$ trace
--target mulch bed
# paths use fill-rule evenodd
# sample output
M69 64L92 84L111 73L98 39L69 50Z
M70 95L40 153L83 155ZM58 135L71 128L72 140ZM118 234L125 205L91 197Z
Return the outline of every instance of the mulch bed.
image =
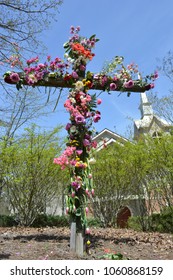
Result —
M80 258L70 251L69 242L70 244L70 230L67 228L45 227L47 228L36 228L18 227L6 228L0 227L0 260L62 260L69 259L67 260L85 259L92 260L103 259L103 255L107 253L121 253L125 259L136 260L173 260L173 234L163 234L156 232L139 232L128 229L100 228L91 228L91 234L90 239L91 243L88 254L85 253L83 257Z

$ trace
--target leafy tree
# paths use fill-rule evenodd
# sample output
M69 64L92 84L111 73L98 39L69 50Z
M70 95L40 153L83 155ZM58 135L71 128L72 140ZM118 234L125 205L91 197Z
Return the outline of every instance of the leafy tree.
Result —
M93 171L94 181L96 188L95 198L93 202L94 213L96 217L100 218L104 226L112 225L116 225L116 219L117 213L119 209L124 202L124 198L126 197L126 204L128 201L128 195L129 197L131 187L129 173L128 160L126 152L128 149L126 145L122 145L115 143L100 151L96 155L96 160L97 164L93 166ZM127 144L128 146L132 144Z
M13 141L10 145L7 146L1 141L1 175L5 186L4 190L13 212L18 218L21 225L30 225L39 214L45 211L46 203L51 201L56 196L63 192L63 188L66 181L65 175L58 167L53 164L53 159L56 153L61 151L60 139L58 135L60 127L55 128L53 131L47 132L40 132L34 125L30 128L26 129L25 133L17 141Z
M163 58L160 62L158 68L160 72L163 76L167 78L167 82L170 84L170 88L169 92L167 92L160 98L158 94L153 92L151 93L150 94L149 98L153 105L154 111L155 109L156 114L162 117L171 123L173 123L173 90L171 86L171 85L173 82L173 51L169 51Z
M173 141L172 135L164 135L160 138L145 137L145 139L141 139L135 146L135 152L136 156L131 158L131 171L136 173L135 180L136 184L140 187L136 193L140 203L141 208L139 220L141 224L143 230L150 229L152 228L151 219L148 219L150 215L156 212L163 211L167 205L171 210L171 206L173 202L173 188L172 184L173 168L172 154L173 150L172 139ZM134 169L135 165L137 166L136 170Z
M150 166L151 166L147 176L149 177L148 191L150 191L152 196L152 197L156 198L157 202L156 208L158 205L161 210L166 206L171 207L173 200L173 182L172 184L173 176L173 162L172 158L173 150L173 143L172 145L173 136L171 135L163 135L161 138L157 139L152 139L150 138L147 144L148 146L149 161L151 162ZM153 209L153 211L156 211L156 209Z
M172 158L173 150L173 135L164 135L160 138L153 139L153 138L149 136L142 139L136 143L129 142L124 145L117 144L113 144L105 149L99 151L96 155L97 164L93 168L94 181L96 186L95 197L93 203L94 215L100 219L104 226L115 225L116 221L116 216L121 205L128 204L130 200L135 199L138 201L138 210L140 214L139 220L143 230L148 229L152 227L149 217L151 214L159 211L163 212L166 206L171 210L173 201L173 162Z

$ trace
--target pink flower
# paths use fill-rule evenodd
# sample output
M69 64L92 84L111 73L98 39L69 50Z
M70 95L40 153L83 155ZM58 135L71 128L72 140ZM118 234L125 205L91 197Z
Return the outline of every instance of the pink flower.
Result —
M86 214L88 214L89 210L89 208L87 206L85 209Z
M107 81L107 77L105 76L103 76L101 80L101 86L104 86Z
M33 63L40 61L39 60L38 55L37 57L29 59L28 61L27 59L27 64L29 65Z
M80 71L85 71L86 69L86 67L85 66L81 64L79 68L80 68Z
M83 142L83 144L85 147L90 146L91 143L90 142L88 139L84 139Z
M70 28L70 33L73 34L75 30L75 28L76 27L72 26Z
M67 147L63 154L69 157L71 156L76 149L76 147Z
M91 138L92 137L88 134L85 134L84 138L90 140Z
M133 80L130 80L126 82L125 81L124 86L126 88L130 88L134 86L134 84Z
M16 82L16 83L19 82L20 78L18 74L16 73L12 73L10 76L11 81Z
M154 86L154 83L150 83L152 84L149 84L146 86L145 87L146 90L150 90L150 89L154 88L155 84Z
M99 121L101 118L100 114L96 114L93 118L93 120L95 123Z
M94 189L92 189L91 192L92 196L94 196Z
M76 28L76 32L79 32L80 30L80 26L77 26Z
M112 91L116 89L117 87L118 86L114 83L111 83L110 86L110 90L112 90Z
M86 97L86 101L89 102L91 101L91 96L87 94Z
M155 80L159 77L158 72L159 71L155 71L153 75L152 74L152 79Z
M151 83L150 85L150 89L154 88L155 84L154 86L154 83Z
M65 167L69 164L68 158L66 156L62 155L60 157L56 158L55 157L53 162L56 164L60 165L62 170L66 168Z
M76 123L79 124L85 124L85 118L81 115L77 115L75 118Z
M67 99L64 104L64 107L68 109L68 107L69 109L71 105L71 101L68 99Z
M92 117L90 116L92 115L91 112L87 112L86 114L86 118Z
M87 227L85 231L86 234L90 234L90 229Z
M91 143L93 148L96 148L97 146L97 142L96 141L92 141L92 143Z
M37 79L38 80L42 80L43 78L44 73L43 72L39 72L35 74L35 75Z
M102 102L102 100L101 99L97 99L97 103L99 106Z
M71 74L74 79L78 79L78 74L74 71L73 70L72 74Z
M75 166L77 161L73 159L73 160L70 161L70 165L73 166Z
M119 80L115 75L113 78L113 82L114 80L115 82Z
M79 185L77 181L73 181L72 183L71 181L71 186L75 188L79 186L77 185Z
M88 188L86 188L85 192L88 196L89 192Z
M76 154L79 155L80 155L84 152L81 150L76 150Z
M75 192L73 191L71 195L74 199L75 196Z
M67 123L66 127L64 128L67 130L69 130L71 127L72 126L71 123Z

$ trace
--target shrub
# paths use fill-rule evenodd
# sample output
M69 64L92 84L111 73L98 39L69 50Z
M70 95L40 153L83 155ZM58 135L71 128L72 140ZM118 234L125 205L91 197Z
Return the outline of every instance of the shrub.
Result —
M161 213L155 214L153 214L149 217L151 230L154 231L173 233L173 208L169 207L170 208L166 207L168 208L163 209Z
M102 227L103 226L101 221L97 218L95 218L91 217L93 218L88 218L88 226L91 227Z
M131 216L130 218L129 216L128 223L128 228L134 229L134 230L138 231L142 231L142 225L141 227L140 217L136 216Z
M0 226L3 227L8 227L17 226L18 222L17 224L17 221L16 221L14 216L0 215Z
M39 215L38 215L34 221L31 226L34 227L44 227L48 226L51 227L55 226L58 227L62 227L69 226L69 221L68 217L63 215L64 216L52 215L41 214Z
M155 213L150 216L147 216L143 218L143 219L147 226L147 230L150 231L165 233L173 233L173 208L169 207L166 208L161 211L163 212L157 213ZM128 227L131 228L135 230L142 230L141 221L141 217L130 217L128 221Z

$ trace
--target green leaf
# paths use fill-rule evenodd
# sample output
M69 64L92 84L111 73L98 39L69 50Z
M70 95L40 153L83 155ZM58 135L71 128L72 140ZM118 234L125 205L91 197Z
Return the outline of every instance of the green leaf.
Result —
M88 39L90 40L94 39L96 36L96 34L94 34Z
M63 47L65 48L69 48L69 42L65 42L67 43L64 43Z
M97 106L96 98L96 94L92 95L91 96L90 106L93 108L96 108Z
M77 216L81 216L81 209L79 207L76 211L75 215Z

